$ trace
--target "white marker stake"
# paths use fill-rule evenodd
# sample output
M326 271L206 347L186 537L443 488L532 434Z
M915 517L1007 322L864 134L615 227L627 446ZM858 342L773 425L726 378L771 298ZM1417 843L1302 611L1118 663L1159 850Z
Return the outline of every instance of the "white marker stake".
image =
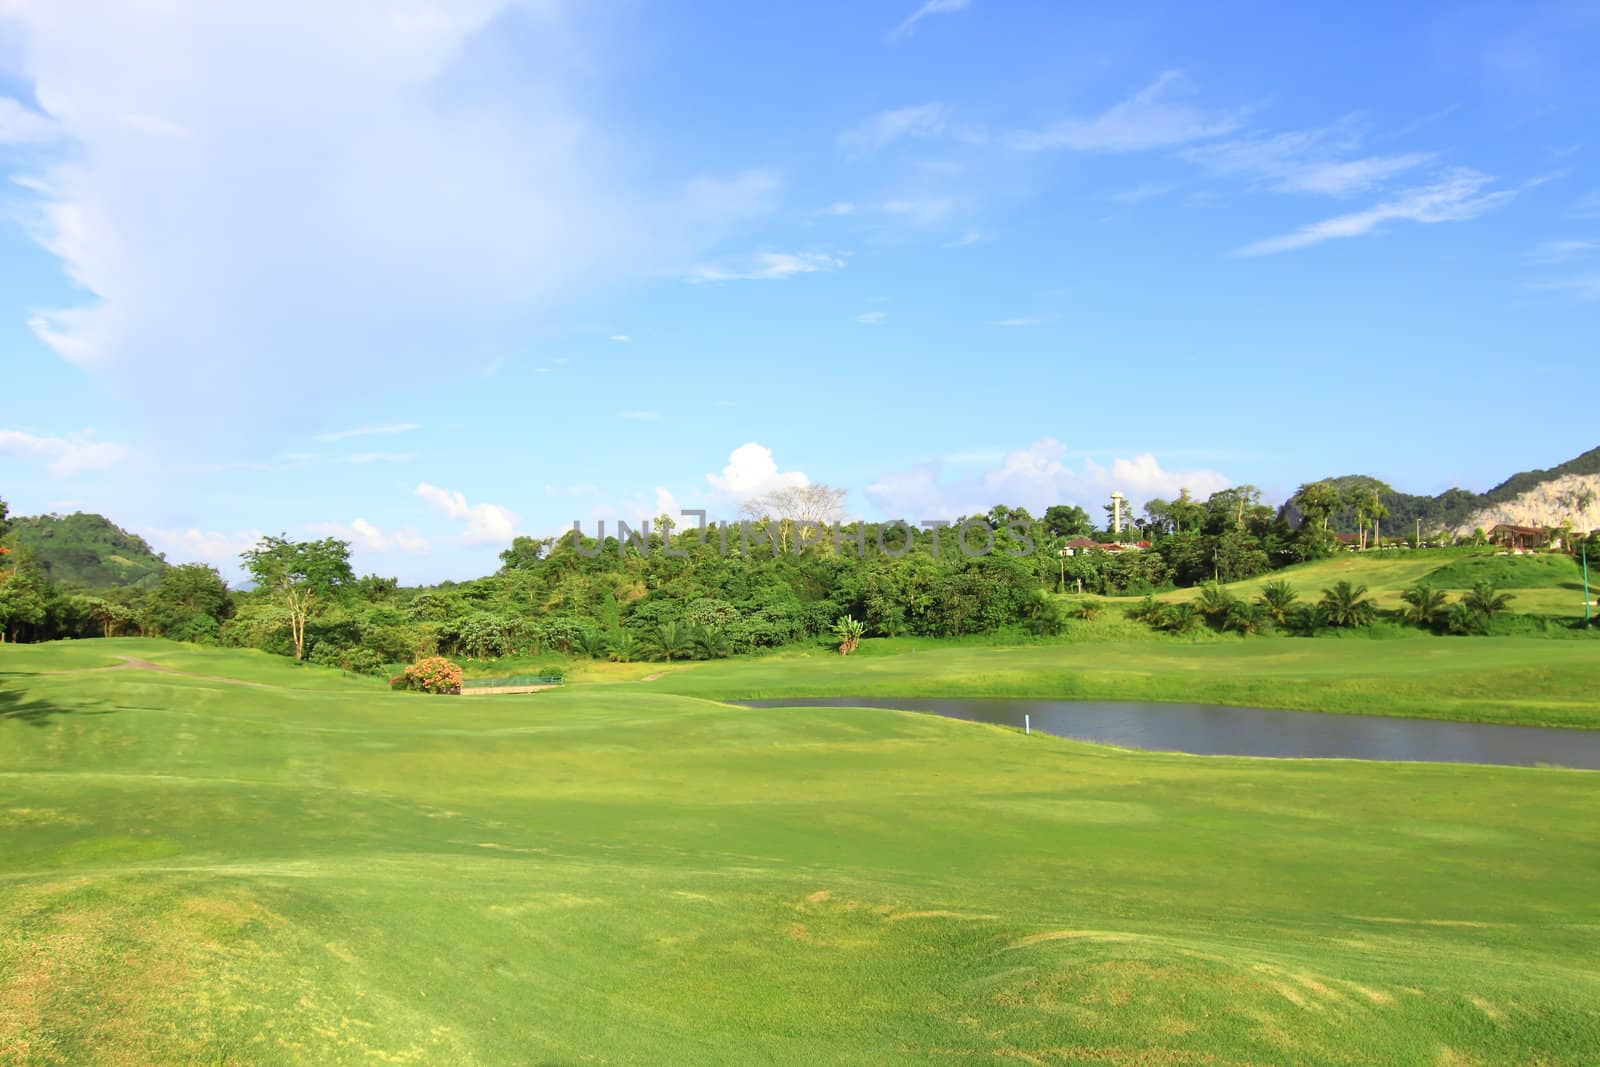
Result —
M1025 712L1025 735L1031 736L1031 719L1029 714Z

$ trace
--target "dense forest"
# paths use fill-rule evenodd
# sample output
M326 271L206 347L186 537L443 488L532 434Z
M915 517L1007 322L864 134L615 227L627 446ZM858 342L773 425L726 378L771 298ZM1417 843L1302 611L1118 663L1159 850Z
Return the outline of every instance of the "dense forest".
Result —
M515 652L570 651L619 658L707 658L748 652L827 635L845 618L871 636L957 636L1008 630L1048 636L1065 625L1060 592L1135 596L1204 583L1236 581L1340 551L1336 519L1347 508L1361 514L1363 535L1384 511L1370 483L1324 481L1303 486L1283 509L1266 506L1251 485L1225 489L1205 499L1151 500L1119 535L1075 505L1052 506L1036 517L1024 509L999 506L945 526L839 522L843 494L819 485L750 502L741 521L678 530L665 515L643 530L598 539L573 530L554 538L517 537L502 553L498 573L475 580L404 589L394 579L353 574L347 542L266 538L243 557L253 587L231 591L215 569L200 564L168 565L139 540L94 515L8 522L0 501L0 542L7 546L0 583L0 635L9 641L142 634L255 648L369 673L435 653L490 658Z

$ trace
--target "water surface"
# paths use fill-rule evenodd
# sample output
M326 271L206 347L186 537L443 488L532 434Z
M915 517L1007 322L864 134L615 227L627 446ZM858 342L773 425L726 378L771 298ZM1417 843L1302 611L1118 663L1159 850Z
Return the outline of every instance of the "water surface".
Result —
M1545 765L1600 770L1600 731L1306 712L1214 705L1043 700L1019 698L789 698L736 702L747 707L863 707L925 712L957 719L1022 727L1027 714L1034 730L1063 737L1130 748L1212 755L1470 763L1527 766Z

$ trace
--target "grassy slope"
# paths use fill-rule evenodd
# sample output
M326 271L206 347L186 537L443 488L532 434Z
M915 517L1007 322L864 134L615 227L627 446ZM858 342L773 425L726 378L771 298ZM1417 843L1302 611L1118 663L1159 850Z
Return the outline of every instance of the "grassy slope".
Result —
M1033 1063L1576 1064L1600 1061L1600 908L1593 890L1600 776L1565 771L1192 758L1124 753L992 728L884 711L745 711L655 691L661 683L774 669L769 662L704 667L647 683L462 701L414 696L261 657L126 640L95 647L203 674L236 674L254 687L135 670L35 676L85 664L83 646L0 648L0 1062L874 1063L1016 1059Z
M1576 617L1583 614L1582 572L1570 556L1552 555L1498 556L1491 551L1470 555L1458 550L1391 550L1341 553L1329 559L1303 564L1224 586L1237 595L1252 599L1266 581L1286 579L1303 599L1316 600L1324 589L1343 579L1367 587L1381 608L1389 610L1401 608L1400 591L1426 577L1435 587L1457 594L1470 590L1475 581L1489 577L1515 596L1510 610L1521 613ZM1199 589L1185 589L1158 598L1177 602L1198 597ZM1600 574L1592 574L1591 579L1600 588Z

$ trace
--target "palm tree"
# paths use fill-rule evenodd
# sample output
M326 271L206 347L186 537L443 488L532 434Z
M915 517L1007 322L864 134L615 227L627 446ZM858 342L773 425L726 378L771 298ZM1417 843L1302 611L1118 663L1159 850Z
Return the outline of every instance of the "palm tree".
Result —
M838 648L841 655L848 655L855 650L865 631L865 624L849 615L840 617L833 626L833 634L839 643Z
M1283 624L1286 620L1292 604L1298 599L1298 594L1286 580L1278 579L1262 586L1256 602L1270 617L1277 624Z
M1327 624L1324 612L1320 605L1307 603L1297 605L1286 613L1285 625L1290 632L1300 636L1313 637Z
M730 641L719 628L700 626L695 628L691 636L695 651L704 659L716 659L729 657L732 650Z
M1367 587L1363 585L1355 586L1347 580L1342 580L1324 591L1318 606L1327 625L1340 628L1367 626L1375 619L1376 605L1372 599L1366 597Z
M606 635L598 630L585 629L580 632L574 644L578 651L587 657L595 659L602 658L606 654L608 643Z
M1179 634L1187 633L1195 628L1201 622L1201 616L1192 603L1169 604L1164 614L1163 627L1171 632Z
M618 630L609 640L609 658L614 662L625 663L630 662L636 650L637 643L632 633L625 630Z
M1233 600L1223 621L1224 629L1234 630L1246 636L1260 633L1270 625L1271 618L1262 606L1241 600Z
M672 622L657 626L646 635L645 644L652 654L668 662L677 659L685 659L693 654L694 647L690 633L683 625L677 622Z
M1235 598L1215 582L1203 585L1196 605L1199 612L1210 619L1216 620L1227 614L1235 602Z
M1078 603L1075 610L1078 617L1086 621L1091 621L1099 615L1102 609L1102 605L1095 601L1085 600Z
M1147 595L1141 602L1130 610L1129 614L1132 619L1153 626L1158 626L1162 623L1166 609L1164 604L1155 600L1154 595Z
M1401 598L1407 606L1403 611L1404 618L1415 625L1426 627L1433 625L1444 614L1447 597L1445 591L1435 589L1424 580L1406 589L1401 594Z
M1491 581L1485 580L1475 584L1472 590L1462 598L1462 604L1486 621L1505 610L1513 598L1511 594L1497 593L1495 584Z
M1389 510L1380 500L1378 491L1375 487L1372 491L1371 499L1367 506L1367 514L1372 521L1373 531L1373 544L1381 550L1381 519L1389 516Z
M1481 632L1483 627L1483 618L1464 602L1459 601L1449 605L1446 615L1446 626L1450 633L1461 635Z

